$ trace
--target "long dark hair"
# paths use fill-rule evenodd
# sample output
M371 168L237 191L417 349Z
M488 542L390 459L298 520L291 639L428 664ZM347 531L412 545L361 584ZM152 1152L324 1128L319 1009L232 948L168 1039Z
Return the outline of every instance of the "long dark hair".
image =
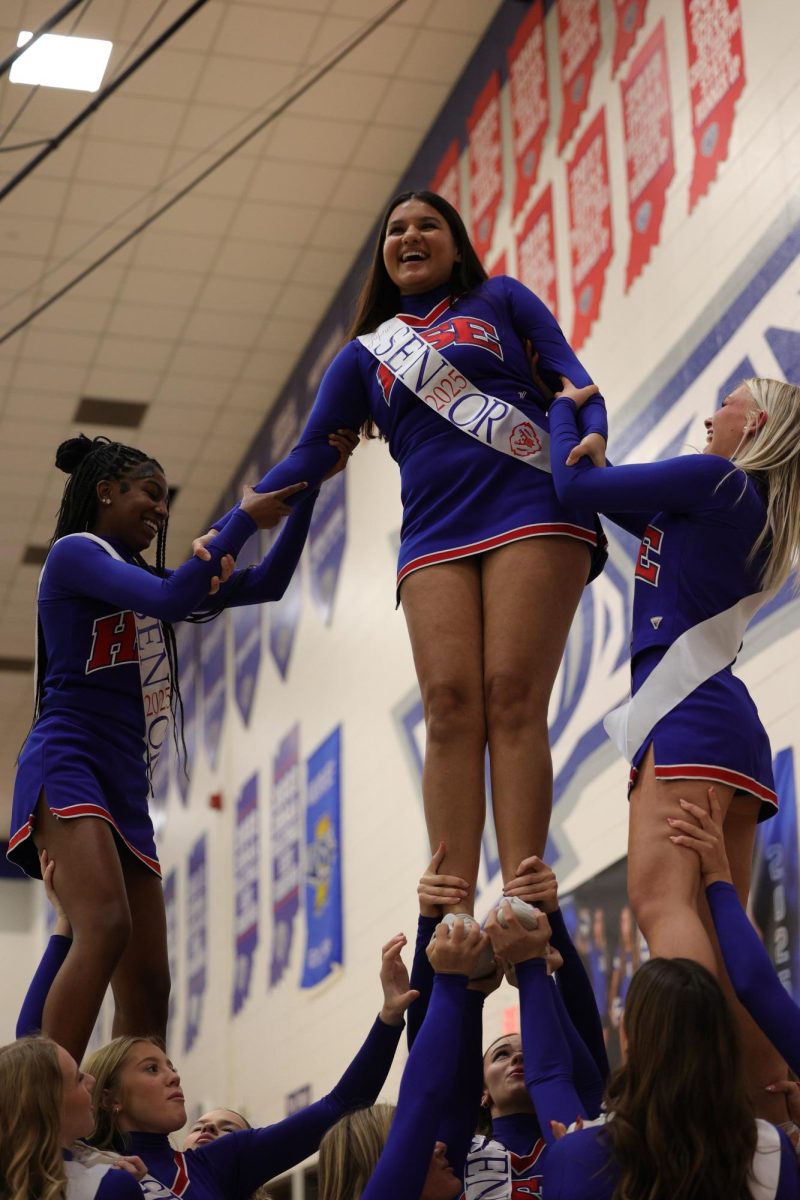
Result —
M610 1079L605 1100L611 1116L604 1129L621 1176L612 1200L701 1200L720 1197L745 1200L751 1196L748 1185L757 1138L754 1115L746 1088L742 1056L733 1014L716 979L703 966L691 960L657 958L645 963L633 977L625 1006L624 1022L628 1041L628 1060ZM709 1143L708 1114L723 1135Z
M147 464L163 471L160 463L142 450L100 436L90 439L82 434L60 444L56 451L55 466L68 475L49 548L64 536L89 530L97 517L97 484L102 480L124 481L134 468ZM178 677L178 654L173 626L169 622L161 621L172 682L170 701L173 719L173 735L176 747L186 769L186 749L183 731L183 706ZM161 577L166 576L165 555L168 520L167 515L157 534L154 565L148 564L140 554L135 554L133 560L138 566ZM38 717L42 698L47 659L42 627L38 620L37 672L34 720Z
M381 323L397 313L401 306L401 293L389 276L383 258L383 248L390 215L399 205L411 200L418 200L435 209L447 222L461 258L454 263L450 281L451 295L456 299L487 280L488 276L473 246L460 214L444 197L426 190L404 191L393 198L385 209L371 262L357 302L355 314L346 339L351 340L378 327ZM371 417L364 424L361 431L365 437L374 437L377 433Z

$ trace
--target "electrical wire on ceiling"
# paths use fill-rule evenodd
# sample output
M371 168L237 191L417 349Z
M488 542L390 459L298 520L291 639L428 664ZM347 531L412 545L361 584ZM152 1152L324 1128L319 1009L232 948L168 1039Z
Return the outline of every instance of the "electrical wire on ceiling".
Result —
M32 36L23 46L19 46L5 59L0 62L0 79L8 72L16 60L24 54L35 42L63 19L80 4L86 0L67 0L60 10L47 20L34 32Z
M183 187L65 284L0 335L0 345L4 344L108 261L148 228L273 123L318 82L326 76L355 49L405 4L407 0L395 0L380 15L368 23L304 81L252 128ZM23 291L6 303L11 303L22 295ZM39 285L43 276L31 287ZM55 270L63 267L62 261Z
M45 159L57 149L91 116L143 65L203 7L207 4L209 0L193 0L189 7L174 21L123 71L112 81L99 90L94 99L73 118L59 133L48 139L46 145L22 168L7 182L0 186L0 202L25 180Z
M4 148L2 144L22 117L35 96L39 93L41 85L36 84L30 91L4 129L0 133L0 153L32 148L46 143L48 139L41 139L20 145ZM24 46L19 48L14 58L19 57L36 40L59 20L75 7L75 2L71 2L66 11L62 11L40 28ZM68 36L72 35L79 26L94 0L77 0L77 4L82 2L84 6L71 25L68 31Z
M16 152L47 145L51 139L46 137L5 147L3 143L24 112L31 101L40 89L40 85L36 85L4 130L0 132L0 154ZM114 82L122 71L130 57L159 16L170 0L160 0L155 9L132 42L110 76L109 82ZM72 34L80 23L93 0L84 0L85 6L68 33Z

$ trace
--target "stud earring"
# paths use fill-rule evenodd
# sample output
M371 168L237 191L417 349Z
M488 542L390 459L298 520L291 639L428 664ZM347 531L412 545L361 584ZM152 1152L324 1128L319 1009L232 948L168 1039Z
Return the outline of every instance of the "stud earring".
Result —
M111 499L109 498L104 498L106 497L102 498L102 503L105 505L110 505L111 503Z

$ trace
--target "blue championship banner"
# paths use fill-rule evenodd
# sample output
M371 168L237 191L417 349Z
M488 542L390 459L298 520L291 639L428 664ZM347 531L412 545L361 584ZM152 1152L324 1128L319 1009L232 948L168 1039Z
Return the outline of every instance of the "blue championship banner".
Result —
M310 569L310 588L312 601L326 624L330 624L339 576L346 542L346 472L341 472L325 484L317 501L310 525L308 545Z
M800 1002L800 931L798 919L798 826L794 756L792 748L784 748L775 755L773 765L776 792L780 798L780 806L776 815L758 826L756 841L750 902L751 915L782 984L796 1002Z
M338 726L307 760L305 907L307 938L301 987L312 988L330 974L335 965L342 965L343 953L340 788L341 742L341 726Z
M187 984L184 1041L184 1052L189 1053L199 1034L204 997L207 984L207 946L208 942L207 921L207 866L206 837L204 833L197 841L191 851L188 859L186 931L187 938L186 967Z
M272 896L272 953L270 969L269 988L275 987L284 975L290 959L295 920L299 907L301 795L300 791L299 726L295 725L281 742L273 762L273 779L270 828Z
M226 644L226 621L218 617L204 626L200 647L203 693L203 728L204 742L209 763L216 770L226 705L225 668Z
M302 560L298 565L282 598L268 606L269 633L269 645L271 654L281 678L285 680L287 677L291 655L298 630L302 606ZM264 545L264 554L282 530L278 527L274 532L273 537Z
M163 886L169 970L171 984L168 1011L168 1027L172 1026L174 1019L178 977L177 930L177 872L174 867L164 878Z
M235 958L232 1012L234 1016L242 1009L249 994L252 975L253 960L259 937L259 862L260 852L258 790L258 774L256 773L245 783L237 800L233 852L234 905L234 940Z
M184 623L179 625L176 634L181 694L183 707L183 733L186 749L186 770L179 757L176 767L175 777L182 804L187 804L190 784L190 776L197 748L197 713L199 674L198 647L198 626Z

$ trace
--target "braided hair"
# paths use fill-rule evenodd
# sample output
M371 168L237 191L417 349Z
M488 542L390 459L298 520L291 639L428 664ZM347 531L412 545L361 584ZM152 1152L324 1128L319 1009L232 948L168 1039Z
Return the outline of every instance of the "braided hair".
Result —
M90 439L83 434L60 443L56 452L55 465L69 476L65 486L54 532L49 549L63 536L88 530L97 516L97 484L102 480L117 480L124 486L124 479L136 465L151 464L163 472L161 465L155 458L136 448L100 436ZM170 697L175 745L186 772L187 756L183 727L183 704L178 679L178 655L173 625L162 620L167 656L173 685ZM168 521L168 515L159 529L156 544L155 565L149 565L139 553L135 554L133 560L136 565L158 576L166 576L165 552ZM46 665L46 651L42 627L39 620L37 639L37 665L34 721L39 716Z

